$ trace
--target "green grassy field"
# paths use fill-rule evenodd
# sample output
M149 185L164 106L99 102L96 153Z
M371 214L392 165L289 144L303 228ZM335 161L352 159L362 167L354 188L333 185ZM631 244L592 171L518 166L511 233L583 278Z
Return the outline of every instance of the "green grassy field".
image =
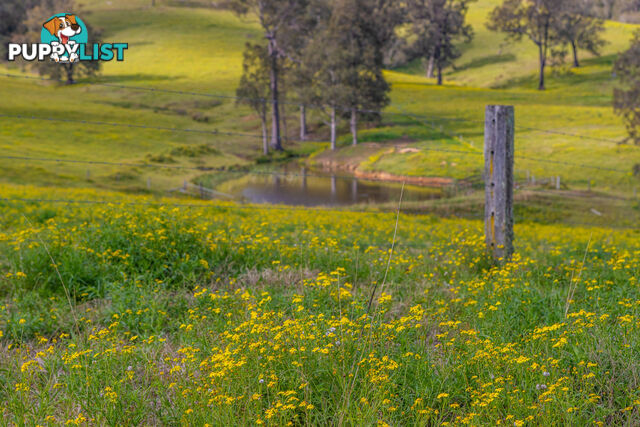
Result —
M639 419L638 370L638 273L638 231L518 224L516 257L506 267L493 266L485 254L480 222L401 214L395 230L395 214L275 209L197 202L182 207L179 200L120 195L112 192L2 185L2 194L12 198L95 200L93 205L1 201L0 328L0 419L9 424L153 424L238 425L327 424L442 425L468 423L475 425L633 424Z
M1 193L9 198L94 200L95 204L0 202L0 394L0 419L3 424L56 425L64 424L301 425L461 425L635 425L640 417L638 283L640 252L638 231L517 224L517 252L511 264L495 267L485 254L481 222L401 214L396 230L396 214L299 209L285 210L196 201L185 207L180 200L123 195L107 191L0 185Z
M257 35L253 25L242 22L228 12L171 8L150 9L141 5L149 2L93 2L85 5L87 18L103 30L105 39L126 41L131 44L124 63L107 63L98 81L109 84L149 87L186 91L232 95L241 70L242 51L246 35ZM256 133L255 123L242 119L250 112L222 99L197 96L183 96L81 84L70 87L44 84L31 80L8 79L4 77L0 90L4 100L0 112L7 114L137 124L149 126ZM241 165L251 158L260 140L255 138L219 136L191 133L45 122L4 118L1 130L0 143L4 154L91 160L141 162L160 155L174 157L168 161L180 165L207 166ZM105 187L135 188L143 186L149 176L157 188L164 188L194 177L186 172L147 170L142 171L124 167L91 167L92 184ZM29 164L3 160L2 164L6 171L2 178L16 182L55 183L86 185L86 165ZM171 153L177 148L204 145L212 146L219 154L185 158ZM114 178L118 173L129 178L118 183ZM53 138L53 133L66 136Z
M640 148L529 130L533 128L619 141L626 136L621 121L611 110L611 66L617 52L626 47L635 26L608 22L606 36L609 43L599 59L584 55L582 68L576 70L565 67L549 68L547 92L535 91L536 58L532 43L503 45L503 36L486 30L484 24L488 11L499 2L495 0L482 0L473 4L468 15L477 35L452 70L448 70L444 88L423 77L419 62L386 73L393 87L392 103L381 127L363 131L363 141L379 142L378 149L366 149L370 155L356 162L361 171L459 178L480 175L482 162L478 156L428 151L436 147L480 152L483 143L482 123L485 104L504 103L516 105L517 137L517 173L520 180L527 174L542 177L559 175L572 188L584 189L589 184L604 191L628 195L639 180L631 176L632 167L640 162ZM256 24L224 10L165 6L150 7L147 1L95 1L82 4L87 19L103 30L105 39L126 41L131 45L124 63L107 63L98 81L110 84L232 95L241 71L241 55L245 41L261 37ZM0 114L141 124L149 126L259 134L259 122L246 107L237 107L232 100L89 85L86 81L68 88L36 81L2 77ZM165 131L6 118L1 118L0 146L6 155L110 160L117 162L152 162L159 159L178 165L215 167L249 165L260 155L260 139L241 136L223 136ZM167 189L196 178L198 172L31 162L0 159L4 181L43 184L55 184L141 190L150 178L154 189ZM176 147L210 145L216 154L189 156L174 155ZM620 169L622 173L525 160L524 157ZM349 149L323 155L340 163L354 163ZM417 153L398 153L388 149L398 144L423 150ZM294 107L289 108L289 135L297 133ZM289 149L306 153L314 149L290 142ZM406 111L426 118L417 120L397 115ZM324 125L315 125L316 137L324 137ZM4 67L9 73L20 74L20 70ZM319 123L319 116L312 114L312 121ZM345 134L341 144L347 145L349 139ZM53 131L64 136L51 138Z
M612 67L616 53L626 48L635 26L612 22L607 23L605 37L608 43L598 58L583 53L582 67L576 70L566 66L549 67L547 71L547 91L537 92L537 58L534 44L526 40L516 44L505 44L503 35L488 31L484 25L488 12L500 2L485 0L472 4L468 17L476 33L474 41L464 49L464 54L446 75L444 88L435 86L434 81L423 77L424 69L418 60L406 67L386 73L393 86L391 112L408 112L425 118L411 121L405 118L390 118L387 131L394 140L406 135L417 141L407 146L421 149L450 147L454 149L482 152L484 108L487 104L508 104L516 107L516 175L523 180L527 173L540 177L560 175L574 188L586 188L590 180L605 191L628 193L629 189L638 185L638 178L632 176L631 170L640 158L640 148L615 144L625 138L625 131L620 118L614 115L611 107L613 86ZM481 174L483 165L476 156L425 151L400 155L383 148L362 164L363 170L391 172L402 175L451 176L458 178ZM600 171L573 166L562 166L524 159L524 157L620 169L622 173ZM537 129L611 140L604 142L533 130ZM426 125L432 126L424 135L416 135Z
M633 27L608 23L609 44L602 58L586 58L581 70L555 69L544 93L533 91L535 66L529 45L505 46L497 56L501 37L484 30L483 18L496 0L479 0L469 12L478 36L439 88L423 77L417 64L386 72L393 85L392 103L380 126L361 130L362 145L350 148L346 134L337 153L326 153L326 144L287 145L304 160L365 171L452 179L445 199L417 202L392 203L337 210L245 205L162 196L187 180L223 187L247 177L174 168L178 166L259 168L260 142L246 137L0 117L0 156L25 156L114 162L110 165L0 159L0 425L462 425L637 425L640 421L640 291L639 202L629 197L638 180L628 172L640 159L640 148L523 129L537 128L617 140L625 131L611 110L611 63L615 52L625 46ZM222 10L148 5L148 1L105 0L84 3L86 18L104 29L104 39L130 42L126 62L105 64L99 83L233 95L246 37L260 37L255 24ZM249 110L225 99L118 88L83 81L71 87L0 76L0 115L17 115L240 133L257 133L259 123ZM482 161L482 114L486 103L514 103L517 114L517 177L562 175L563 188L517 186L515 193L516 253L508 264L487 257L481 220L483 197L478 188ZM548 162L580 163L624 170L621 174ZM134 162L168 166L164 168L118 165ZM20 69L3 67L2 72L20 75Z

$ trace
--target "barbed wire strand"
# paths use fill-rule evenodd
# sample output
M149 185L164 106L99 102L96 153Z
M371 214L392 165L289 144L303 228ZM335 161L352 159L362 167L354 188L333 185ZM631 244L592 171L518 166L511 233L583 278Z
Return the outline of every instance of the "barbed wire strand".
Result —
M26 156L4 156L0 155L0 158L19 160L27 160L66 163L77 163L126 166L135 167L149 167L171 169L193 170L206 171L223 171L223 169L206 166L201 166L195 167L176 165L164 165L141 163L116 162L51 158L42 158ZM629 175L631 172L620 169L577 163L537 158L526 156L517 155L516 160L520 159L534 162L576 167L584 169L592 169L619 173ZM173 128L160 128L137 125L133 125L110 122L93 122L80 120L76 121L69 119L45 118L22 116L12 116L0 114L0 117L13 117L23 119L29 119L51 121L59 121L76 123L89 125L92 124L101 124L113 126L130 127L138 127L155 130L170 131L186 131L188 130ZM471 151L429 147L415 148L421 151L468 155L484 155L479 151ZM252 173L254 172L225 170L225 172L238 173ZM254 135L233 133L233 135L246 136L252 136L262 138L262 136ZM286 175L281 173L264 173L274 175ZM314 176L309 174L301 174L298 176L305 176L309 177ZM224 134L224 133L216 131L211 131L218 135ZM289 176L297 176L294 174L289 174ZM208 133L209 131L197 131Z
M566 196L566 192L570 192L572 190L553 190L537 187L532 188L526 186L522 186L516 189L519 192L525 191L559 197L563 197ZM610 193L604 193L592 192L589 196L604 196L612 199L624 201L631 201L638 200L631 197L627 197ZM581 194L580 197L586 198L588 196L585 194ZM575 196L575 190L574 192L574 198Z
M254 101L258 101L265 102L270 100L263 98L242 97L232 95L165 89L153 87L147 87L126 85L122 85L100 82L87 82L88 85L101 86L131 90L165 93L215 98L235 100ZM523 126L516 124L515 127L519 129L537 132L566 136L582 139L611 143L620 145L622 141L606 138L572 133L554 130L537 128L528 126ZM424 118L445 121L464 122L476 124L485 124L482 120L436 116L424 116L413 113L407 113L381 112L377 110L365 109L356 109L356 112L367 114L377 114L381 113L392 115L411 116L417 118ZM282 100L278 103L287 105L304 106L308 108L324 110L328 107L327 105L307 103L300 101L292 101ZM36 80L45 81L58 81L57 79L51 78L5 73L0 73L0 76L11 78ZM353 107L338 106L336 109L347 112L351 112ZM393 104L390 106L397 106Z
M258 98L224 94L175 90L152 87L134 86L100 82L78 82L77 85L85 84L92 86L100 86L130 90L184 95L243 101L255 101L268 103L272 101L267 98ZM283 105L303 106L307 108L322 110L329 108L328 105L298 101L290 101L286 100L278 100L279 104ZM17 75L6 73L0 73L0 76L11 78L59 82L54 78L48 78L40 76ZM356 109L356 112L367 114L377 114L381 111L368 109ZM333 107L338 111L349 112L353 111L353 107L338 106ZM398 113L388 113L392 115Z
M89 125L94 125L120 127L135 128L177 132L199 133L204 134L231 136L241 136L245 137L258 138L262 139L262 135L233 132L214 130L205 130L186 128L177 128L153 126L124 123L99 121L85 120L80 120L48 117L44 117L21 115L0 114L0 118L7 118L27 120L32 120L60 122Z
M541 163L553 164L557 165L579 167L583 169L591 169L605 171L620 173L625 174L631 174L631 172L620 169L608 167L592 165L562 161L552 160L519 155L515 155L516 160L526 160Z
M116 162L88 160L52 158L23 156L0 155L0 159L34 161L58 163L84 164L93 165L116 166L168 169L188 170L204 172L211 172L250 175L276 176L283 177L318 178L331 179L372 181L375 182L393 182L388 180L372 177L349 175L317 174L311 173L298 173L274 171L261 171L219 168L206 166L191 166L144 163ZM432 148L424 148L428 151L469 154L470 152ZM428 178L430 177L416 176L416 179ZM411 176L408 180L411 185Z
M590 169L615 172L624 174L628 174L631 172L614 168L583 164L563 161L559 161L526 156L516 155L516 160L521 159L540 163L579 167L585 169ZM433 123L427 121L428 117L423 117L406 112L403 107L396 105L394 106L404 112L402 114L425 126L429 127L452 139L454 139L466 144L470 143L460 135L457 135L451 132L446 132L442 127L438 127ZM532 128L526 128L530 130L543 131L543 130ZM478 151L477 154L483 154L482 151ZM575 135L578 137L583 137L580 135ZM460 119L464 121L466 119Z

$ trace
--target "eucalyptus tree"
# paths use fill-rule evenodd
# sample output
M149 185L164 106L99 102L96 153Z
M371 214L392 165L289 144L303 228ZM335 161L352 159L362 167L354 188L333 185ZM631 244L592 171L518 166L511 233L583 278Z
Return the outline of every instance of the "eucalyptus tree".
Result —
M525 37L537 46L538 50L539 74L538 90L545 90L545 69L551 47L557 42L557 36L555 32L558 20L561 15L562 1L554 0L505 0L502 4L496 7L489 15L487 26L490 30L506 33L508 40L518 41Z
M623 118L629 135L628 139L637 145L640 145L640 29L634 35L629 49L618 56L614 66L614 72L617 79L617 83L614 89L613 106L615 112Z
M409 24L411 42L408 48L411 56L424 58L428 63L427 76L433 78L433 69L437 69L437 82L440 86L443 82L443 68L451 64L453 60L459 57L461 53L459 48L460 44L470 42L474 35L472 26L466 23L466 15L469 5L473 0L406 0L406 18Z
M305 16L308 0L230 0L229 5L235 12L241 15L251 15L257 18L266 40L266 48L269 59L269 78L270 100L272 116L272 125L271 146L276 150L283 150L280 123L281 119L279 102L280 96L280 74L283 60L289 56L292 42L295 38L290 37L290 33L301 33L305 27Z
M267 124L267 118L268 106L267 102L269 95L269 58L263 45L257 44L247 43L245 49L243 56L243 73L240 82L236 91L238 98L237 103L249 105L258 115L261 121L263 150L263 154L267 155L269 151Z
M554 21L555 29L555 33L559 43L569 45L571 49L574 67L580 67L578 50L585 50L595 55L599 55L601 49L606 43L602 36L604 29L604 21L599 18L593 17L594 4L592 0L563 0L561 3L560 15Z

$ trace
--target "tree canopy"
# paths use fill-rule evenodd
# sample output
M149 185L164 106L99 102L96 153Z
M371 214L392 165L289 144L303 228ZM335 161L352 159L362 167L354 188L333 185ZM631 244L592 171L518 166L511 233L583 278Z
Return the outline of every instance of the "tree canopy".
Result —
M619 56L614 65L614 69L617 79L617 85L614 90L614 98L613 103L615 112L623 118L629 135L629 140L636 144L640 144L640 29L634 35L630 48Z

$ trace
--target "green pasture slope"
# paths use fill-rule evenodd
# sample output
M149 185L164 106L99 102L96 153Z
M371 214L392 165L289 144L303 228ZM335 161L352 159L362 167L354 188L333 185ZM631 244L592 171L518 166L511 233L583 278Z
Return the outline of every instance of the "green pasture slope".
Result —
M380 128L362 129L363 145L349 148L346 134L334 159L374 171L460 178L479 174L483 156L398 149L393 147L458 149L479 153L482 141L482 111L486 103L513 103L518 111L517 172L521 178L527 170L539 177L561 174L568 187L539 199L538 189L520 188L516 191L516 255L502 267L487 258L481 221L405 214L421 204L404 203L399 213L251 206L131 194L102 189L141 190L149 177L155 188L165 190L197 176L180 170L19 161L7 155L200 166L253 165L260 154L260 142L241 137L0 117L0 199L0 230L0 425L515 425L637 425L640 418L640 244L636 209L627 198L634 182L630 174L523 161L523 156L625 169L640 161L640 148L524 130L533 127L616 140L625 135L621 123L612 113L610 67L615 51L623 48L633 28L610 23L608 35L612 42L601 59L586 58L582 70L556 70L545 93L536 92L529 45L503 47L507 60L495 57L501 37L485 31L482 18L495 1L475 2L471 14L478 36L441 88L424 78L415 64L387 74L393 85L391 112L424 115L433 128L407 116L387 114ZM159 6L152 10L147 1L106 0L84 4L87 18L104 29L104 39L131 43L126 62L106 64L100 83L232 95L240 73L242 47L247 36L260 37L255 25L224 11ZM91 85L57 86L34 80L0 77L0 115L17 115L246 133L258 132L258 123L249 110L228 100ZM480 191L433 202L436 213L481 213L482 195ZM567 221L567 211L580 212L569 221L595 223L587 206L599 208L598 228L534 223ZM328 158L323 144L287 145L300 154L314 150L311 162ZM598 189L622 193L616 200L599 192L583 192L588 180ZM87 200L94 203L37 203L15 199ZM637 229L612 230L614 224Z
M640 161L640 149L609 142L571 137L562 134L568 133L616 141L624 140L625 130L620 118L614 115L611 107L613 86L612 67L617 53L625 49L636 26L608 21L605 37L608 43L598 59L582 52L582 68L576 69L561 65L547 70L547 91L537 91L537 59L535 45L526 40L516 44L505 44L503 35L487 30L485 24L488 13L500 1L482 0L472 4L468 18L475 30L475 40L464 49L464 54L447 73L444 87L436 87L434 80L423 78L424 70L419 61L386 74L393 86L391 112L407 112L427 117L423 122L435 124L435 128L427 128L418 121L395 117L385 131L389 140L406 135L415 142L410 145L419 148L451 148L481 153L483 141L483 118L485 104L510 104L516 107L516 172L519 179L525 179L527 171L538 178L559 175L573 188L586 188L590 180L595 188L615 192L624 191L640 182L631 176L632 167ZM461 178L480 174L482 169L481 156L455 154L432 151L397 153L382 146L360 165L363 170L392 172L401 175L447 176ZM553 162L569 162L619 169L628 173L605 172L592 169L525 160L524 157L546 159ZM379 130L373 130L370 140L379 140ZM349 149L349 158L362 149ZM530 128L546 130L559 133L544 133Z
M125 62L105 63L99 82L111 84L231 95L241 72L242 52L246 37L257 34L254 26L225 11L161 7L149 8L146 1L102 1L84 3L86 18L104 31L104 40L129 42ZM225 99L149 92L81 83L74 86L59 86L31 80L2 78L0 93L3 99L0 110L2 114L123 123L160 127L246 133L257 133L254 121L244 119L250 112ZM169 164L221 166L244 164L261 141L250 138L155 130L3 118L0 127L0 147L5 155L22 155L122 162L154 161ZM31 163L2 160L3 178L18 182L25 182L85 185L87 165ZM91 166L90 179L98 186L132 187L144 185L149 174L154 185L171 185L193 175L182 171L171 171ZM20 74L18 70L5 68L10 74ZM200 149L204 145L214 149Z
M639 180L631 176L632 166L640 162L640 148L615 144L626 135L620 119L613 114L611 106L612 78L610 69L616 54L627 46L635 26L608 22L606 37L609 42L599 59L583 54L583 68L558 67L548 70L547 92L535 91L536 55L531 42L505 46L503 36L485 29L486 16L498 0L480 0L472 5L468 16L477 36L446 76L443 88L423 76L419 62L386 73L393 86L389 111L380 127L362 130L362 147L350 148L348 135L343 135L341 151L316 155L342 162L356 162L361 170L390 172L401 175L445 176L459 179L481 174L482 123L484 106L491 103L514 104L517 117L517 175L522 180L528 172L540 178L559 174L571 189L585 189L590 180L594 188L628 195ZM84 1L82 14L103 30L105 40L129 42L125 63L106 63L98 81L109 84L232 95L241 72L242 49L247 40L261 37L256 23L223 10L164 6L150 7L149 1ZM73 158L127 162L161 162L174 165L209 166L251 165L260 154L260 139L241 136L227 136L7 118L0 118L0 147L4 155ZM259 134L259 123L247 107L237 107L233 100L91 85L85 82L69 87L28 80L0 77L1 114L141 124L151 126ZM142 190L150 177L154 188L168 188L194 178L199 172L108 166L93 166L0 159L5 181ZM523 157L593 165L623 170L621 173L527 160ZM468 150L477 154L464 155L434 151L393 150L396 145L404 147ZM583 135L614 141L589 140L528 129L533 128ZM291 141L288 145L292 150L306 153L323 148L312 143L303 147ZM289 134L297 132L294 107L289 112ZM427 117L416 120L396 113L406 112ZM20 69L3 66L2 71L21 75ZM323 126L315 125L316 137L325 135Z

